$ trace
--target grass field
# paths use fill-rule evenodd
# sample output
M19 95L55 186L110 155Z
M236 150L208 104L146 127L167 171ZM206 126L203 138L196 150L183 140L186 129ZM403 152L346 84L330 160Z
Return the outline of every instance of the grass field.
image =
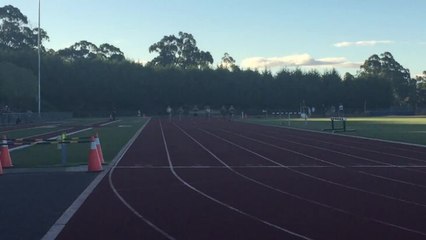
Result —
M102 127L75 134L69 137L83 137L92 136L98 133L100 138L102 148L105 161L110 162L135 133L146 121L146 119L138 118L123 118L121 121ZM61 150L59 150L57 144L51 144L47 145L37 145L27 148L10 152L15 167L41 167L64 166L61 161ZM65 166L87 165L90 143L79 143L77 144L66 144L67 162ZM75 122L67 122L67 125L89 124L95 122L94 120L78 120ZM18 136L23 137L23 132L27 132L29 136L33 134L32 130L20 130Z
M347 128L356 130L353 132L342 132L337 134L350 135L381 139L426 145L426 116L404 117L398 117L391 116L387 117L351 117L347 118ZM260 124L269 125L273 125L321 131L325 129L331 128L331 123L330 118L311 118L306 122L302 119L291 119L289 124L288 119L276 119L278 118L270 119L257 119L253 118L246 121Z

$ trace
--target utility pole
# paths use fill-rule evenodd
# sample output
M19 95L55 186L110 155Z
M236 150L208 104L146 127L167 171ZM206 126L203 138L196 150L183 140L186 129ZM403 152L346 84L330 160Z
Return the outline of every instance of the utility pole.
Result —
M38 116L41 117L41 78L40 67L41 69L41 51L40 47L41 43L40 34L41 30L40 25L40 1L42 0L39 0L38 3Z

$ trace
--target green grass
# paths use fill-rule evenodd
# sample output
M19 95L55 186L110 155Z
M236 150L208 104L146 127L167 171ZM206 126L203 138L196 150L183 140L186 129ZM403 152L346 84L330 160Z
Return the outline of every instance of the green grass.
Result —
M392 116L388 117L349 117L347 121L347 129L354 129L357 131L351 132L344 132L338 134L360 136L395 141L396 141L426 145L426 116L406 117L395 117ZM291 119L290 123L290 127L313 130L320 131L324 129L331 128L330 118L311 118L306 122L302 119ZM288 127L288 119L250 119L246 121L262 124L283 126Z
M143 124L146 122L146 119L138 118L123 118L121 121L113 124L72 135L71 137L77 137L90 136L98 133L100 138L102 148L105 161L110 162ZM47 145L38 145L23 149L11 152L11 157L15 167L40 167L63 166L61 163L61 150L59 150L57 144L51 144ZM90 143L79 143L77 144L67 144L66 148L67 156L67 163L65 166L71 166L87 164L89 151L90 147Z

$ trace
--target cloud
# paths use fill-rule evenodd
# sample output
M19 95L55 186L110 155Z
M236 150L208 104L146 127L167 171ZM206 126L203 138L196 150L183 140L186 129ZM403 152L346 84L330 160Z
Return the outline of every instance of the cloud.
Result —
M419 74L415 74L415 78L426 78L426 74L424 73L417 73Z
M144 60L139 59L135 60L132 59L130 60L137 64L145 65L150 61Z
M334 44L335 47L343 47L360 46L374 46L380 44L390 44L394 43L394 41L388 40L370 40L368 41L345 42L339 42Z
M271 58L263 57L257 57L247 58L241 61L241 66L244 68L250 68L254 69L263 68L286 67L302 67L306 66L317 67L332 67L355 68L359 68L360 63L354 63L349 61L343 57L330 57L326 58L314 59L311 55L304 53L306 54L292 55L280 57L269 57Z

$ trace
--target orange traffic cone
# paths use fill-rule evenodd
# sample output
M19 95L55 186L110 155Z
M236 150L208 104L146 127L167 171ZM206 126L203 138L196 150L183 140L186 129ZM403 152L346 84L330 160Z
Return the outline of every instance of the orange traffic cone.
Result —
M6 136L3 136L2 144L0 152L0 161L2 165L2 167L8 168L13 166L10 155L8 147L7 140Z
M100 159L101 164L105 164L104 158L103 155L102 148L100 142L100 140L98 134L97 132L95 140L96 144L97 151Z
M95 138L93 137L91 137L91 143L89 155L88 164L88 171L91 172L97 172L102 171L102 167L97 150L96 145Z

